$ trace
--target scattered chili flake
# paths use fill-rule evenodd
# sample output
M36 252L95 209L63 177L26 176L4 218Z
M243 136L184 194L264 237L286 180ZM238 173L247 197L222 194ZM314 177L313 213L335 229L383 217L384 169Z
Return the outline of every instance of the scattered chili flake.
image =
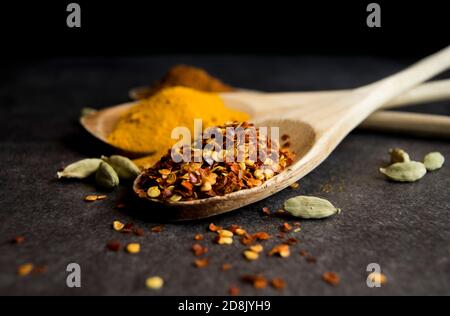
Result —
M262 213L267 216L270 216L270 211L268 207L263 207L262 209Z
M120 242L116 241L109 241L106 246L108 250L116 252L120 250L121 246Z
M284 280L280 278L274 278L271 280L271 284L274 288L282 290L283 289L286 287L286 284Z
M292 230L292 226L288 223L286 222L284 223L283 223L280 229L282 232L287 233L291 231Z
M233 224L227 229L230 231L234 233L235 234L237 229L241 229L239 228L241 227L235 224Z
M222 227L221 226L217 226L213 223L210 223L209 228L209 230L213 232L217 232L217 231L222 229Z
M145 235L145 233L144 229L140 228L135 228L133 231L136 236L140 236L141 237Z
M11 241L11 243L16 244L21 244L25 241L25 237L23 236L17 235L19 236L15 236Z
M250 235L248 234L243 235L240 239L240 241L242 244L247 246L250 245L255 242L255 238L254 238Z
M263 251L263 246L260 244L255 244L257 245L253 245L249 247L250 250L255 252L259 253Z
M194 236L194 240L198 241L203 240L203 235L201 234L197 234Z
M138 243L129 243L126 247L127 252L131 254L135 254L140 252L140 244Z
M194 262L195 266L198 268L203 268L207 266L208 266L209 262L209 259L207 258L202 258L200 259L196 259Z
M289 245L285 244L280 244L272 248L272 250L267 254L270 256L277 254L281 257L284 258L285 258L290 256L290 252Z
M163 229L164 226L162 225L157 225L159 226L155 226L151 228L151 231L154 233L160 233Z
M217 232L220 237L233 237L233 233L231 231L222 229L223 230L218 230Z
M192 245L192 248L191 248L195 256L200 256L208 252L208 248L201 245L197 243Z
M228 292L230 296L238 296L240 293L240 289L238 287L234 286L233 286L231 287L230 287Z
M241 278L243 282L252 284L254 288L258 289L262 289L267 287L267 282L266 278L261 275L245 275Z
M19 266L16 272L17 272L17 275L21 276L25 276L29 274L30 274L34 267L35 266L31 263L27 263Z
M124 227L126 225L121 222L116 220L115 222L114 220L112 225L114 230L117 231L121 231Z
M232 267L233 266L229 263L223 263L221 267L222 271L226 271L231 269Z
M294 189L294 190L299 188L300 186L300 184L296 182L290 185L291 190L292 189Z
M133 223L127 223L127 225L126 223L120 231L123 233L131 233L132 231L132 229L134 225Z
M288 239L283 243L285 243L289 245L294 245L298 243L299 242L296 238L292 237Z
M89 195L85 196L84 200L88 202L92 202L97 200L98 199L97 195Z
M146 279L146 287L149 289L156 290L158 290L163 287L164 281L161 277L157 276L153 276Z
M288 141L286 140L290 139L290 136L286 134L284 134L281 136L281 140L284 141Z
M246 231L244 229L240 228L239 228L235 230L235 234L239 236L242 236L246 234Z
M288 148L292 145L291 144L290 142L285 142L287 143L284 143L282 147L287 149Z
M326 282L331 285L335 286L339 284L340 282L340 278L338 274L334 272L325 272L322 276L322 280Z
M253 238L257 240L266 240L270 239L271 236L268 233L264 232L257 232L252 235Z
M250 261L253 261L258 259L259 258L259 254L257 252L250 250L245 250L243 254L246 259Z
M223 237L219 235L215 237L214 242L221 245L229 245L233 243L233 238L231 237Z

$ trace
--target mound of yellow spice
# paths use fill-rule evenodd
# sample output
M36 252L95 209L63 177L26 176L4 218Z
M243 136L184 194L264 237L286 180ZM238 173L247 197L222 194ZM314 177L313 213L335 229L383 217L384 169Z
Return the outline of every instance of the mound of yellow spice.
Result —
M177 140L170 139L173 128L180 126L187 127L193 136L194 119L202 118L203 122L203 128L214 126L221 125L228 121L245 121L249 119L248 114L227 108L221 98L216 94L212 93L202 92L189 88L179 86L167 88L147 99L142 100L123 115L119 120L113 131L108 137L109 142L113 145L126 151L135 152L154 152L156 156L165 153ZM160 157L155 157L156 161Z

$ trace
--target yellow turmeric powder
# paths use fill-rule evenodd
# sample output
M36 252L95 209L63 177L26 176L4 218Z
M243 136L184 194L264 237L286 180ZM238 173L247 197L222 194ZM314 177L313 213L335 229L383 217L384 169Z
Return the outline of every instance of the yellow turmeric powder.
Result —
M113 145L126 151L139 153L148 152L154 153L152 157L136 160L139 166L148 166L152 162L158 160L177 140L171 139L172 129L178 126L183 126L189 128L193 136L194 119L199 118L203 119L203 128L220 125L228 121L246 121L250 117L245 113L227 108L222 100L217 94L198 91L190 88L178 86L167 88L147 99L140 100L139 103L126 112L119 120L113 131L108 137L109 142Z

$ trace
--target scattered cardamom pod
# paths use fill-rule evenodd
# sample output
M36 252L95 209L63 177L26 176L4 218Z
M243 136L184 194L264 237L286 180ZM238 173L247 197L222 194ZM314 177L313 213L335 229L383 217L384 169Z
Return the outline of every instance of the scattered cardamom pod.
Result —
M310 196L298 196L288 199L284 204L284 209L288 212L294 216L309 219L318 219L328 217L337 213L340 213L340 209L335 207L328 201L324 199L316 197Z
M395 149L390 149L389 151L391 158L391 164L397 163L400 162L406 162L410 161L410 159L409 154L402 149L398 148L393 148Z
M140 169L128 158L123 156L117 155L113 155L109 157L101 156L102 160L106 162L115 170L121 180L133 180L137 177L140 172Z
M445 161L444 157L441 153L437 152L431 152L424 157L424 163L425 167L428 171L432 171L440 169L443 165Z
M107 163L103 161L100 164L95 176L95 178L97 185L103 188L107 189L111 189L115 187L119 184L119 178L115 170Z
M83 159L73 163L67 166L63 171L57 172L58 179L63 178L76 178L80 179L85 178L96 172L99 166L102 161L101 159L93 158Z
M401 162L395 163L385 168L379 168L380 172L387 176L391 180L402 182L412 182L416 181L420 179L425 175L427 171L423 163L414 161L410 161L406 162Z

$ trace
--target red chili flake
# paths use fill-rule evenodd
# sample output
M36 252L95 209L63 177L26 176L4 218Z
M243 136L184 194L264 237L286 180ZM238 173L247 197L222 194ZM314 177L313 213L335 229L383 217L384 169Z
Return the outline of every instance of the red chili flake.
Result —
M340 278L338 274L334 272L325 272L322 276L322 280L326 282L331 285L336 286L340 283Z
M243 282L252 284L254 288L261 289L267 287L267 282L266 278L261 275L245 275L241 278Z
M255 242L255 238L254 238L250 235L248 234L243 235L240 239L240 241L242 244L247 246L253 244Z
M15 236L11 241L11 243L16 244L21 244L25 241L25 237L23 236L17 235L19 236Z
M197 268L203 268L207 266L208 266L209 262L209 259L207 258L203 258L201 259L196 259L194 262L194 263Z
M288 239L283 243L285 243L289 245L294 245L298 243L299 241L295 238L293 237Z
M108 250L116 252L120 250L121 247L120 242L116 241L109 241L106 246Z
M193 185L189 182L185 180L181 182L181 185L189 191L192 191L193 189Z
M289 135L285 134L284 133L281 137L281 140L284 141L288 140L290 137Z
M262 213L267 216L270 216L270 209L267 207L263 207L262 209Z
M268 254L270 256L277 254L281 257L284 258L289 257L290 255L290 250L289 245L285 244L280 244L272 248Z
M195 256L200 256L208 252L208 248L201 245L197 243L192 245L192 248L191 248Z
M231 287L230 287L228 292L230 296L238 296L240 293L240 289L238 287L234 286L233 286Z
M232 267L232 265L228 263L224 263L221 268L223 272L224 271L227 271L231 269Z
M227 229L230 231L234 234L236 233L236 230L241 228L241 227L235 224L233 224Z
M157 225L159 226L155 226L151 228L151 231L154 233L160 233L162 231L163 227L163 225Z
M134 224L132 223L128 223L126 224L125 224L121 231L123 233L130 233L134 230L133 229Z
M253 238L257 240L266 240L270 239L271 236L268 233L264 232L257 232L252 235Z
M287 233L291 231L292 230L292 226L288 223L286 222L284 223L283 223L280 229L282 232Z
M284 143L282 147L287 148L291 146L291 143L289 142L285 142L287 143Z
M274 288L282 290L283 289L286 287L286 284L284 280L280 278L274 278L271 280L271 284Z
M306 257L308 254L305 250L300 250L299 252L300 256Z
M203 240L203 235L201 234L197 234L194 236L194 240L198 241Z
M317 258L313 256L309 255L306 256L306 261L309 263L315 263L317 262Z
M209 228L209 230L213 232L217 232L218 230L222 230L222 227L221 226L217 226L213 223L210 223Z
M140 228L135 228L133 231L135 235L139 236L141 237L145 235L145 233L144 229Z

